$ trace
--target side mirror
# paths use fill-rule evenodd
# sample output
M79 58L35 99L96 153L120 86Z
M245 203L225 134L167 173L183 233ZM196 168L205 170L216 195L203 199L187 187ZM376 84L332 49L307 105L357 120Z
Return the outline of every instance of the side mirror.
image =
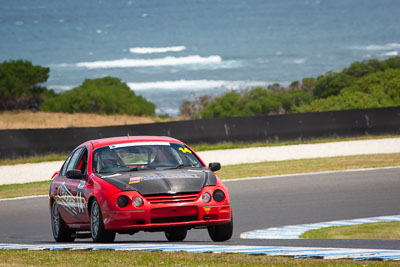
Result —
M66 174L66 177L72 179L82 179L83 177L83 176L80 170L74 169L70 170L68 170Z
M209 169L214 172L220 170L221 168L221 164L218 162L211 162L213 163L209 163Z

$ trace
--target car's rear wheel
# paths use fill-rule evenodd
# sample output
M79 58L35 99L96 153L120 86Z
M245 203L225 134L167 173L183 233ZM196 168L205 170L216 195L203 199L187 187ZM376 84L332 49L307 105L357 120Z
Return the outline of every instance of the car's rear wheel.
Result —
M229 240L232 236L233 232L233 218L231 215L231 220L229 223L220 225L210 226L207 227L210 238L215 242L221 242Z
M54 239L58 242L74 242L74 237L73 239L72 235L74 231L67 228L61 216L57 205L55 201L54 201L52 205L51 214L51 219L52 231Z
M187 229L185 228L172 228L165 231L165 235L168 241L173 242L177 242L182 241L186 238L187 234Z
M96 199L92 202L91 209L90 220L90 224L91 236L94 242L101 243L109 243L114 241L116 233L114 232L108 231L105 229L102 216L100 206L97 200Z

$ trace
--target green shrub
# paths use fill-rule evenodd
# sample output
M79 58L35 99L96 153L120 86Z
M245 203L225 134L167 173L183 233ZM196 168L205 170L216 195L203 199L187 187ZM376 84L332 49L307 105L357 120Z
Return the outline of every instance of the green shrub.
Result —
M283 90L284 89L277 90L276 87L274 93L269 92L270 88L265 88L257 87L252 89L243 91L241 93L234 91L226 93L219 97L215 98L207 104L199 114L202 118L225 117L248 116L266 114L276 114L289 113L295 105L299 105L311 102L311 94L301 89Z
M324 75L319 76L316 81L313 90L314 99L325 98L339 94L341 90L352 85L355 81L367 75L388 69L400 69L400 57L393 57L383 61L372 59L360 62L356 62L352 63L349 67L342 70L342 72L328 72Z
M314 101L307 105L303 105L295 108L295 112L312 112L336 110L355 109L361 109L383 107L396 106L400 106L400 69L388 69L386 70L370 74L354 82L352 85L341 90L340 94L336 96L331 96L327 98L314 100Z
M153 115L155 111L155 105L140 96L136 96L134 92L128 87L126 83L121 82L119 79L111 77L106 77L102 78L85 80L82 85L71 90L62 93L45 101L42 106L42 111L76 113L88 113L111 114L149 115Z
M340 72L329 72L316 78L304 78L301 82L297 81L292 82L288 88L283 88L278 84L274 84L266 88L255 88L241 92L233 91L208 100L204 103L185 101L181 106L181 111L190 110L189 114L196 112L194 118L203 118L249 116L267 114L281 114L293 112L313 112L333 110L358 109L394 106L400 105L400 57L394 57L383 61L373 59L360 62L355 62Z
M49 76L49 68L38 66L34 66L30 61L18 60L11 60L0 63L0 110L27 109L38 109L44 98L49 95L53 95L53 92L47 90L47 88L38 84L46 82Z

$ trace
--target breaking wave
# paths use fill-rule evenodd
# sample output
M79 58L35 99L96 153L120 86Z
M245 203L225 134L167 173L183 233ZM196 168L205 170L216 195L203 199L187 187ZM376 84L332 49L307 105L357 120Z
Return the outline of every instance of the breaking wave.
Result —
M384 56L384 57L388 56L386 57L394 56L398 56L399 54L399 52L397 51L391 51L384 53L379 56Z
M192 56L180 57L168 57L152 59L128 59L126 58L117 60L105 61L84 62L76 63L76 66L83 67L91 69L108 68L123 68L146 67L151 67L174 66L185 65L208 64L218 64L222 62L222 58L220 56L216 56L202 57L198 55L190 55Z
M267 86L274 83L273 82L255 81L237 81L215 80L178 80L174 81L165 81L147 82L137 83L131 82L127 83L129 87L133 90L146 90L153 89L176 90L203 90L217 88L224 88L233 90L237 90L242 89L259 86Z
M297 59L294 59L292 62L295 64L303 64L307 61L306 60L305 58L301 58Z
M146 54L161 53L174 52L178 52L186 50L186 47L184 46L172 46L170 47L139 47L131 48L128 50L132 53L137 54Z
M396 48L400 48L400 43L387 43L389 44L380 45L376 45L358 46L353 46L349 48L351 49L359 50L374 51L378 51L391 50Z
M141 91L157 89L160 90L204 90L216 88L221 88L229 90L237 90L255 87L260 86L268 86L277 82L260 81L238 80L240 81L217 80L177 80L175 81L166 81L144 82L129 82L127 83L130 88L135 91ZM59 92L70 90L80 85L47 85L47 87ZM289 85L288 81L283 83L279 83L284 86Z

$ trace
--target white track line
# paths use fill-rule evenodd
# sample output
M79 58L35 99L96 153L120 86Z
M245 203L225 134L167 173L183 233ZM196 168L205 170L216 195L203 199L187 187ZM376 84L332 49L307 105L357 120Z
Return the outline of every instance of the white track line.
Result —
M21 197L7 198L0 199L0 202L3 201L20 200L23 200L35 198L39 198L48 197L48 195L34 195L32 196L25 196Z

